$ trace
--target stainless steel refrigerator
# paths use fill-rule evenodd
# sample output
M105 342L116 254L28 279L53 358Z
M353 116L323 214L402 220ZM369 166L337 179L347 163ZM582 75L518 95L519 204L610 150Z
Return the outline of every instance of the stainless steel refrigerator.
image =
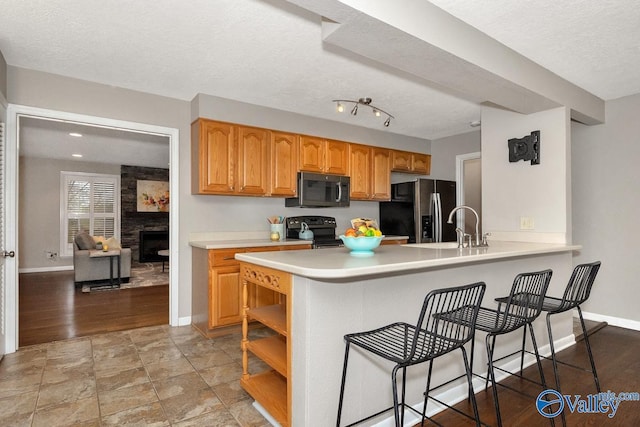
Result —
M448 241L456 241L456 221L454 216L453 224L447 224L447 219L450 212L456 205L456 181L419 179L415 181L392 184L392 201L379 203L379 211L380 229L384 234L393 235L409 235L409 243L422 243Z

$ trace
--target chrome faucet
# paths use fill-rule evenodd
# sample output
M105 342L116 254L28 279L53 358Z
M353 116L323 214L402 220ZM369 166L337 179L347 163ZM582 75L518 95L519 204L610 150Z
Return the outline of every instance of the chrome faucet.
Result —
M467 209L471 211L475 216L476 221L475 224L475 246L479 247L482 246L479 233L479 217L477 213L474 209L470 207L465 205L457 206L450 212L448 219L446 223L453 224L453 216L456 211L463 209ZM463 231L464 234L464 230Z

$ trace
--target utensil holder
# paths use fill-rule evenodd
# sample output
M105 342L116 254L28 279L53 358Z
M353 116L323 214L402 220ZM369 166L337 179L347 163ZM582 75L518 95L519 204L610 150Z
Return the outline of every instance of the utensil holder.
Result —
M284 241L285 237L284 224L270 224L270 232L278 232L280 237L279 241Z

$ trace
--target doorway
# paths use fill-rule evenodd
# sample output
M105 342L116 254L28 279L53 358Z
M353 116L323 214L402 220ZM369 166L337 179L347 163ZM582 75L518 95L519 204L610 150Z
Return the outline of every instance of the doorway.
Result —
M457 205L465 205L471 207L478 213L479 219L479 232L482 236L482 196L481 163L481 152L475 152L456 156L456 163L457 199ZM475 226L475 218L471 215L465 215L465 210L461 210L462 215L458 216L458 222L457 226L465 230L474 230Z
M5 241L5 247L14 248L18 257L20 256L17 224L20 214L18 204L18 159L21 130L21 121L33 118L54 121L75 123L85 126L94 126L101 129L109 129L119 132L131 132L143 135L155 135L167 138L169 145L169 172L170 189L169 222L170 236L169 259L177 260L177 254L179 206L179 189L178 150L179 144L178 129L76 114L23 106L9 105L7 121L7 148L6 152L7 172L7 197L5 223L9 225ZM18 263L16 258L7 263L5 278L7 286L7 311L5 316L7 328L5 341L7 353L15 351L18 345ZM169 280L169 325L178 326L178 288L179 266L176 261L170 269Z

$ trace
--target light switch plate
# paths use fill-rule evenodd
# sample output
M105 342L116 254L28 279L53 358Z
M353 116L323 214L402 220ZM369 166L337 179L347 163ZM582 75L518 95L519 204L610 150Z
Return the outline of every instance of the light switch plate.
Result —
M531 217L520 217L520 229L523 230L532 230L535 228L534 223L534 219Z

